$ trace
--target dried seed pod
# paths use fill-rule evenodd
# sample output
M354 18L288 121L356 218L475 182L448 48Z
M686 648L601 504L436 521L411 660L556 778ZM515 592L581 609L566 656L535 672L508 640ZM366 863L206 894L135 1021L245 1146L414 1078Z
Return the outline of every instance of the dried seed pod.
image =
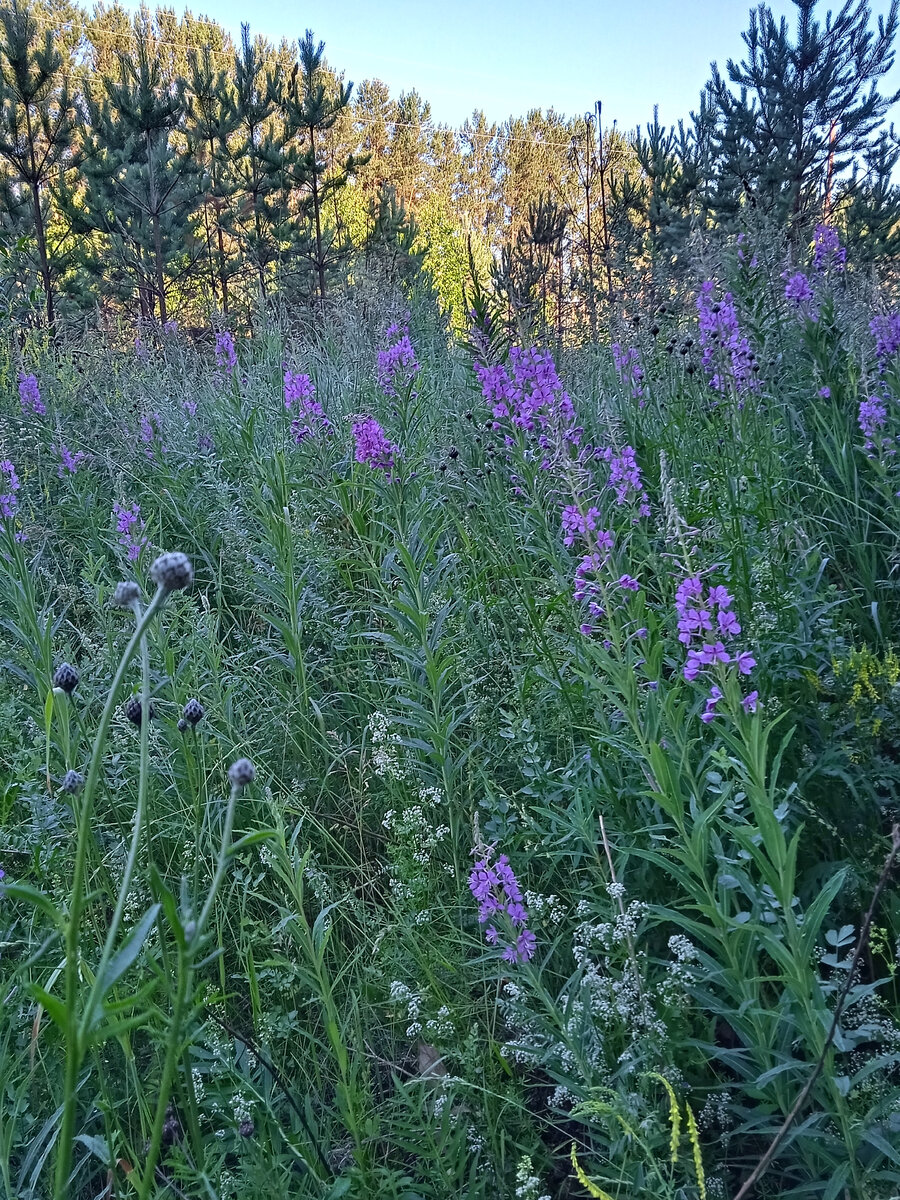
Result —
M70 769L65 775L60 786L63 793L70 795L75 795L80 791L84 784L84 777L79 772Z
M124 713L128 720L136 726L140 727L143 720L143 709L141 699L138 695L132 695L125 703L123 707ZM152 720L154 715L154 707L152 701L148 705L148 719Z
M134 581L121 581L116 587L113 597L112 602L114 606L123 608L130 607L133 603L141 598L141 590L139 584Z
M203 707L196 698L191 698L186 703L183 709L182 718L192 727L196 726L205 716L205 711Z

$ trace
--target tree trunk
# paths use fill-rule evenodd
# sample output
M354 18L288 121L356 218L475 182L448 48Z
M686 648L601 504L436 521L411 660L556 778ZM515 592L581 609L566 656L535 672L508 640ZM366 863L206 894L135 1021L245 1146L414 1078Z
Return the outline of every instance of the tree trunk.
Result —
M317 181L317 168L315 150L314 128L310 126L311 159L312 193L315 222L316 244L316 262L320 299L323 304L325 300L325 266L322 248L322 243L320 209Z

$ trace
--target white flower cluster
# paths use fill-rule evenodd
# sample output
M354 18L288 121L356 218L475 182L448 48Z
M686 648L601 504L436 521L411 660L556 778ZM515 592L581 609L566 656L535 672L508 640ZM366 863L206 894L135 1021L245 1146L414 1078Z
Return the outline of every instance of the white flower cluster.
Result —
M232 1099L232 1114L236 1124L241 1124L250 1121L252 1112L251 1101L241 1092L237 1092Z
M423 1036L432 1044L453 1036L455 1032L449 1007L445 1005L440 1006L433 1017L423 1016L423 997L400 981L394 980L390 986L390 1000L397 1006L405 1009L406 1019L409 1023L405 1033L410 1038Z
M541 921L552 926L559 926L565 918L566 913L563 901L554 894L547 896L526 890L525 895L525 905L532 921Z
M515 1194L516 1200L550 1200L549 1194L543 1193L539 1194L541 1185L539 1177L534 1173L532 1159L525 1153L519 1160L516 1173L516 1185Z
M434 851L450 832L449 826L444 824L433 826L427 808L422 804L416 804L401 810L389 810L385 815L382 822L383 827L404 843L414 861L422 866L429 866Z
M372 766L376 776L396 781L403 781L409 776L409 770L402 757L402 745L400 735L393 730L391 721L383 713L375 712L369 717L368 726L370 738L373 747L371 758Z

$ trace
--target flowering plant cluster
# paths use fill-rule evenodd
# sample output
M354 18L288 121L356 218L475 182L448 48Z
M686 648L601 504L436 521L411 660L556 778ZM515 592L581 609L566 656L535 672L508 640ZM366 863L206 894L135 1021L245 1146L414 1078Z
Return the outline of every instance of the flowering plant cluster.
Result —
M379 386L388 397L395 398L410 387L420 369L409 335L408 326L396 324L390 326L386 333L387 347L378 352L377 365L377 375Z
M610 446L600 451L597 454L608 463L610 468L608 484L615 494L615 501L618 506L634 504L637 510L634 519L649 516L651 512L647 494L643 484L641 471L636 459L636 452L633 447L626 445L618 455Z
M73 475L77 473L79 467L85 459L87 455L82 451L78 451L73 454L64 444L60 443L58 450L60 461L57 470L58 477L63 478L66 473Z
M506 855L502 855L492 864L492 848L488 848L470 873L469 888L474 898L479 904L479 924L486 926L485 937L488 944L495 946L502 943L501 933L494 922L504 922L512 927L513 940L504 943L502 958L511 963L529 962L536 950L536 937L527 927L528 913L523 903L523 896L517 880Z
M644 407L644 389L643 385L644 371L641 364L639 351L635 347L625 348L618 342L614 342L611 347L616 373L621 383L629 385L632 398L640 400L639 407Z
M355 441L355 461L385 472L389 475L393 472L400 447L390 441L380 424L374 417L364 416L353 423L352 430Z
M691 576L682 581L676 592L676 609L678 617L678 639L687 648L687 658L683 669L684 679L692 681L717 666L733 666L741 676L749 676L757 663L751 653L728 650L725 643L741 634L742 628L732 607L733 598L724 586L718 585L707 588L699 576ZM721 688L713 683L701 720L708 724L715 718L717 705L724 695ZM741 704L746 712L755 712L759 693L754 691L742 699ZM695 641L700 643L700 649L694 647Z
M294 415L291 426L292 435L297 445L319 433L329 433L332 427L330 422L324 413L321 403L315 399L315 388L308 374L293 373L285 368L284 375L284 399L285 409Z
M237 363L237 359L233 337L229 331L223 331L216 334L215 351L215 356L217 367L222 374L227 377L231 376Z
M41 398L38 382L35 374L25 374L19 371L18 378L18 389L20 401L23 412L41 416L46 415L46 407Z
M18 507L17 493L21 486L14 465L10 459L0 460L0 504L0 518L7 521L13 517Z
M879 435L887 424L887 406L884 400L875 394L859 402L858 423L864 438L864 449L869 457L873 458L880 453L892 455L897 452L892 439Z
M129 506L115 502L113 508L113 516L116 522L116 530L119 535L118 540L125 550L128 561L136 561L149 540L144 536L145 524L141 516L140 504L135 503Z
M823 271L831 267L842 271L846 265L847 253L846 248L842 246L837 231L826 225L821 223L816 226L814 233L814 266L817 271Z
M541 466L547 470L566 447L580 444L582 430L575 425L575 410L568 393L564 390L551 355L536 348L513 347L510 352L511 376L504 365L487 366L476 363L474 368L482 388L482 396L491 404L495 431L501 431L501 421L509 421L514 428L529 434L537 434L538 447L545 453ZM507 435L508 444L513 440Z
M759 386L754 374L755 360L747 339L740 331L733 295L728 291L720 302L714 299L715 286L712 280L707 280L702 284L697 300L700 340L703 353L703 365L714 389L724 391L730 379L739 391L752 390Z
M784 292L785 299L804 315L813 321L817 321L819 314L815 301L812 287L808 278L805 273L799 271L792 274L785 272L782 277L786 280Z
M876 354L879 364L879 368L883 373L890 360L894 358L900 348L900 313L875 315L870 322L869 329L876 342Z

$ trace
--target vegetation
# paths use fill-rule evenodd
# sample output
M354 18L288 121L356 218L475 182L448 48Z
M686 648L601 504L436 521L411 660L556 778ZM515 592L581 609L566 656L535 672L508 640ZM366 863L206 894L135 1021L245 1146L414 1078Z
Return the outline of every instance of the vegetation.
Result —
M4 1200L384 1197L388 1200L603 1198L891 1200L900 1191L900 800L900 520L900 313L892 311L897 225L893 146L876 85L891 62L895 7L875 32L864 4L819 23L803 1L794 32L754 13L745 63L714 77L691 127L597 140L595 126L537 113L489 134L478 114L459 132L432 129L423 99L336 79L311 32L291 57L244 36L237 51L206 22L13 7L2 14L0 148L7 164L0 362L0 1195ZM557 196L535 163L561 133ZM801 131L802 160L760 131ZM47 159L31 176L29 139L37 129Z

